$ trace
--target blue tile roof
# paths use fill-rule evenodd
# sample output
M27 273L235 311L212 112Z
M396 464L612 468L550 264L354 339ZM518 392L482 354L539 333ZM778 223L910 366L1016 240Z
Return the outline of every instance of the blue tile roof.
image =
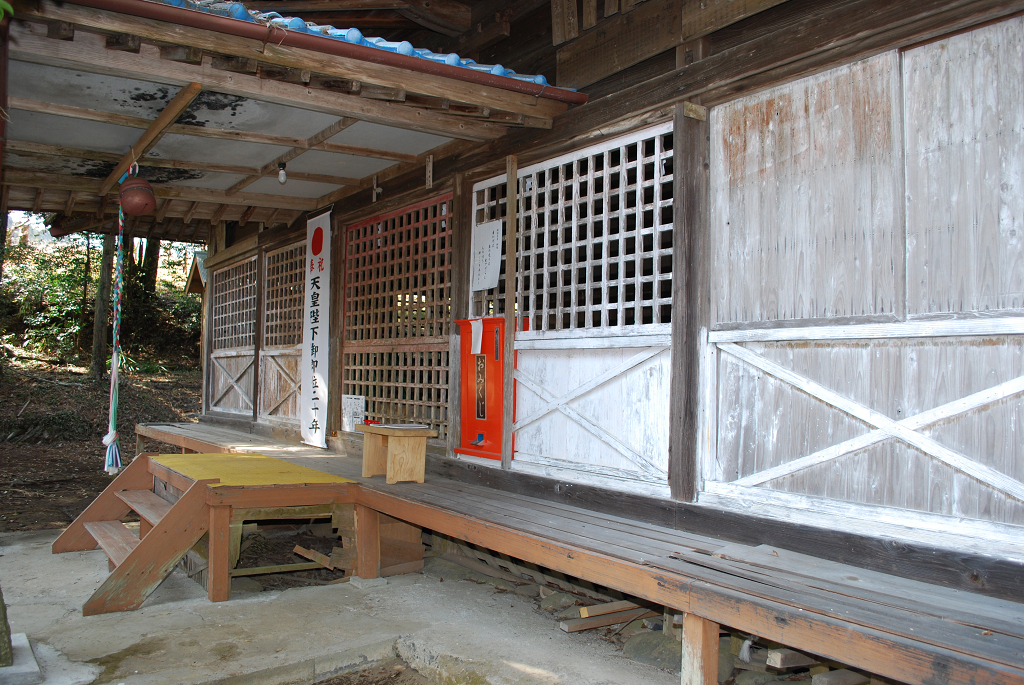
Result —
M479 64L472 59L464 59L454 53L435 53L429 50L415 48L409 41L390 42L381 38L365 37L358 28L339 29L332 26L309 23L298 17L284 17L276 12L263 13L256 10L250 10L239 2L224 2L220 0L158 0L168 5L210 13L225 17L268 25L293 31L325 36L350 43L387 51L408 56L542 85L548 85L544 75L522 75L498 65Z

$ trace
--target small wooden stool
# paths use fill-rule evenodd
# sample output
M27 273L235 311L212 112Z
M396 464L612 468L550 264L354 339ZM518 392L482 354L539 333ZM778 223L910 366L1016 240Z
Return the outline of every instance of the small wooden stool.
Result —
M387 485L403 481L424 483L426 438L437 437L437 432L427 428L398 428L376 425L358 424L356 430L364 433L362 472L362 477L370 477L376 475L385 475Z

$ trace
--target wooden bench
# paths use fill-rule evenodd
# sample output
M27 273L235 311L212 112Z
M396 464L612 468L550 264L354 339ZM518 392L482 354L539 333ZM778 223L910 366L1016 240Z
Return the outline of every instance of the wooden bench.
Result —
M415 427L405 428L389 426L359 424L355 429L364 433L362 468L362 476L366 478L377 475L386 475L386 484L393 484L404 481L424 482L426 442L427 437L437 437L437 432L431 429Z

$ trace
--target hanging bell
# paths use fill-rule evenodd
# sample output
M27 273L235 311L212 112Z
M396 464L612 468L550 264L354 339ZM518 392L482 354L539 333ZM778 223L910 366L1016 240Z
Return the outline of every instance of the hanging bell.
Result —
M150 214L156 208L157 202L152 186L148 181L137 177L130 177L120 184L119 198L124 213L133 216L142 216Z

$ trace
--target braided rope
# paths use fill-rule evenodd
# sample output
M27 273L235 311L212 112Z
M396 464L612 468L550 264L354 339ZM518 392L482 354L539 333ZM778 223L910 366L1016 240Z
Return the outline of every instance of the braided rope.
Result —
M123 208L119 207L118 232L116 243L117 254L114 287L113 343L112 350L108 432L103 439L103 444L107 446L104 471L112 475L117 474L122 466L118 439L117 422L118 398L118 376L120 349L119 342L123 288L123 264L124 260L123 239L124 217ZM123 182L131 172L131 168L121 180Z

